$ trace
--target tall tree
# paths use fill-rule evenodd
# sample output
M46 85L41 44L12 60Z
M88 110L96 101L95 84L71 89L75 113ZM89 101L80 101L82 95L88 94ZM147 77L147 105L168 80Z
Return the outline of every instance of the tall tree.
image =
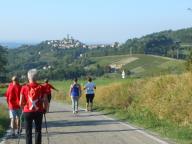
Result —
M5 67L7 63L7 58L6 57L7 51L4 47L0 46L0 73L5 72Z

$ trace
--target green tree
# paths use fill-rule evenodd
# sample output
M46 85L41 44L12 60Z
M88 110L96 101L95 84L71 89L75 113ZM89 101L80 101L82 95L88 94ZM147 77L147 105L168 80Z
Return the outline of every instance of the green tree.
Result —
M5 67L7 63L6 54L7 56L7 51L4 47L0 46L0 73L6 72L5 71Z
M187 71L191 71L192 73L192 51L191 51L189 56L188 57L187 61L186 62L186 69Z

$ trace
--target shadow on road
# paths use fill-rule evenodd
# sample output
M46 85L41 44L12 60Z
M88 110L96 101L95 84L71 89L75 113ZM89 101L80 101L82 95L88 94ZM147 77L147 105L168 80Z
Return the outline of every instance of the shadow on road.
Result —
M106 125L115 124L119 123L113 120L94 120L88 121L90 120L86 121L72 121L60 120L58 121L51 121L47 122L47 124L48 128L53 127L63 127L78 126L90 126L101 125Z
M124 130L121 129L119 130L100 130L86 131L74 131L70 132L72 131L68 132L49 132L49 136L60 135L73 134L77 134L82 133L80 134L94 133L105 133L110 132L108 133L117 132L130 132L140 130L144 130L142 129L122 129Z

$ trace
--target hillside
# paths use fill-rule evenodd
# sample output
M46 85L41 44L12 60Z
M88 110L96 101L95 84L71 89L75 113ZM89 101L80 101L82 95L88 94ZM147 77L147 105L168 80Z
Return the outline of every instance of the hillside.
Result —
M152 76L157 75L171 73L180 73L184 70L184 66L181 61L173 61L166 59L162 59L157 57L154 59L152 59L156 57L149 56L145 57L144 54L151 55L161 56L176 59L186 59L191 51L191 44L192 28L191 28L174 31L170 30L151 34L138 38L130 39L120 46L110 47L109 46L103 47L97 47L93 49L90 49L81 45L77 45L73 48L74 47L67 48L58 46L54 43L53 45L49 43L53 41L45 41L39 44L31 46L32 45L22 45L21 47L14 49L8 49L8 56L7 54L8 63L7 67L8 77L10 77L10 75L17 74L21 76L28 70L32 68L36 68L41 71L40 78L48 77L52 79L69 79L75 77L90 75L97 76L102 76L109 73L114 72L114 66L122 67L128 74L134 77ZM130 57L125 54L133 54L132 60L123 57Z
M91 61L94 63L88 66L91 67L97 67L97 65L104 66L108 65L112 65L116 64L117 66L122 64L122 68L119 71L125 70L128 75L132 77L136 77L155 76L167 74L177 74L181 73L185 71L185 64L184 66L185 61L181 60L178 60L165 57L150 55L146 55L139 54L135 55L131 55L133 56L125 55L113 56L97 57L91 58Z

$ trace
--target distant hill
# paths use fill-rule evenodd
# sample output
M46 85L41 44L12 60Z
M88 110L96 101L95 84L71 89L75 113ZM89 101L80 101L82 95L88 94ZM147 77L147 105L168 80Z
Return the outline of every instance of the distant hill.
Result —
M150 55L136 54L136 55L129 56L131 55L119 55L113 56L95 57L91 58L91 61L94 63L88 66L91 67L97 67L97 65L104 66L108 65L109 66L116 66L116 69L121 75L121 71L124 69L127 75L127 76L136 77L156 76L168 74L176 74L183 73L185 70L185 61L181 60L172 59L170 58L152 55ZM115 67L113 67L114 68L115 70Z
M0 46L1 45L8 48L17 48L21 46L22 44L23 46L23 43L19 43L11 42L0 42Z
M21 47L23 45L29 44L30 45L34 45L38 44L34 42L34 43L20 42L0 42L0 46L1 45L4 47L11 49Z
M149 54L158 55L175 58L185 59L189 54L192 48L192 28L185 28L187 29L183 29L172 31L174 30L168 30L149 34L140 38L129 39L123 44L121 48L123 52L142 53Z
M170 30L154 33L144 36L140 38L136 38L127 40L124 44L120 45L116 45L112 47L108 46L99 46L93 49L85 46L83 47L81 43L80 45L78 40L72 43L74 46L68 47L73 39L68 39L61 41L45 41L40 43L36 45L23 45L17 48L8 50L8 56L9 65L7 66L7 70L11 76L14 73L21 75L31 68L36 68L42 71L41 78L48 77L55 79L59 79L70 78L89 75L101 76L107 73L111 72L114 66L118 67L122 67L121 65L122 63L124 69L132 76L141 77L146 76L163 74L172 73L181 73L184 69L184 65L181 66L179 61L176 61L175 59L186 59L190 52L192 47L192 28L188 28L175 31ZM124 57L128 57L127 53L134 56L131 61ZM162 57L166 57L174 59L174 60L167 59L163 58ZM150 55L163 56L159 57L149 56ZM163 64L162 60L167 64ZM62 44L64 47L60 48ZM109 61L110 63L106 62Z

